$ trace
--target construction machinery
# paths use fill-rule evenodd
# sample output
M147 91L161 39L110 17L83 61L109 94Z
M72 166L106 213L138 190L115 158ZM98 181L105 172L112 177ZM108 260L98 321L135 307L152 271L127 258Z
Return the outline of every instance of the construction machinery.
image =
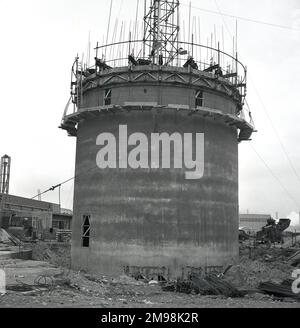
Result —
M267 244L282 243L283 245L283 232L289 227L291 223L291 219L280 219L278 223L277 224L275 220L271 218L267 220L267 225L263 227L261 231L257 232L256 237L256 241L263 244Z

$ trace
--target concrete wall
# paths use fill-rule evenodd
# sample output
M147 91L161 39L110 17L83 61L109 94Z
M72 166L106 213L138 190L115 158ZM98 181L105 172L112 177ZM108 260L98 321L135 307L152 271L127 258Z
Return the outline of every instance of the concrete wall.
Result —
M164 110L160 112L154 110L142 112L133 111L114 114L108 113L80 123L78 130L76 164L76 178L75 182L72 253L72 265L74 269L81 269L104 274L121 274L124 266L167 266L172 276L180 275L182 267L188 266L197 267L204 266L225 265L235 262L238 257L238 146L236 129L232 128L213 120L196 116L188 116L187 112L182 111ZM128 133L143 132L149 137L152 132L205 133L205 166L204 177L200 180L185 180L184 169L137 169L99 169L96 165L96 155L100 148L96 144L96 137L103 132L110 132L117 135L120 123L128 125ZM143 88L134 93L136 100L155 101L154 96L159 92L166 103L189 102L193 90L172 91L168 89L158 91L156 87L144 94ZM91 235L89 248L82 248L82 231L83 215L91 215ZM115 102L129 101L130 88L124 88L112 93ZM223 105L217 98L212 98L212 102L226 111L232 105L226 98Z
M170 86L163 84L159 85L149 85L139 86L135 85L121 86L113 86L112 91L112 104L117 105L124 105L125 102L156 102L160 105L167 105L172 104L187 105L191 108L195 108L195 95L197 90L201 90L201 88L192 88L189 86ZM204 101L203 106L219 110L225 113L235 115L237 111L237 104L230 98L219 95L215 92L203 89L204 95ZM105 89L101 88L93 89L86 92L83 99L82 107L96 107L104 105L104 95Z

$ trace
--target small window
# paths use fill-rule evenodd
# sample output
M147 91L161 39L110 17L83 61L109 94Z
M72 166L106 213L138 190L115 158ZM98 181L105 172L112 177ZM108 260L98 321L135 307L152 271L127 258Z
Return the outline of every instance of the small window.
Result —
M84 215L83 217L83 221L82 238L82 247L89 247L90 241L90 215Z
M197 92L196 90L195 101L195 105L196 109L198 107L203 107L204 101L203 91L199 90Z
M104 93L104 105L111 105L112 100L111 96L112 98L112 90L110 89L106 89Z

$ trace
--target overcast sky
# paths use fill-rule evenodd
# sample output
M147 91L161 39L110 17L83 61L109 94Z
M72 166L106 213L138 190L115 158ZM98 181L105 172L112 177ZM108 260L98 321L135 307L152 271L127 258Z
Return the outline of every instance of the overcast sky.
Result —
M76 53L86 52L89 31L91 31L91 39L93 47L98 39L101 43L106 30L109 11L109 1L99 0L12 0L6 1L0 0L0 57L1 67L0 94L0 155L9 154L12 158L11 184L10 193L26 197L33 197L39 189L44 190L69 178L74 175L75 146L76 139L67 137L66 132L58 129L63 112L69 96L70 69ZM248 68L249 73L248 98L258 132L251 141L240 144L240 212L264 213L274 215L277 211L280 217L285 217L291 213L300 211L300 181L291 167L291 163L300 177L300 154L299 150L300 134L300 103L298 99L300 84L300 0L193 0L192 6L214 11L220 10L224 13L290 27L290 29L259 24L238 19L238 49L241 59ZM219 38L223 25L227 50L231 52L232 36L235 32L235 20L229 17L217 15L193 8L192 16L200 16L203 29L201 39L206 39L214 29L215 24ZM135 19L136 0L113 0L112 26L117 16L129 22ZM73 184L69 183L62 188L62 206L72 208ZM181 18L188 20L188 1L182 1ZM53 192L44 196L43 200L58 202L58 192ZM140 17L144 1L140 0ZM266 167L263 161L270 167L272 174ZM291 158L289 164L286 154ZM282 143L281 147L276 133Z

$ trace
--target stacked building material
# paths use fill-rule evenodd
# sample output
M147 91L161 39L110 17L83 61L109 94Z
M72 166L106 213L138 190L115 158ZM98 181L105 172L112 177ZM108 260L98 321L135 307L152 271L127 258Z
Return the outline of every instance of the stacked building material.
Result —
M271 282L266 282L262 283L259 285L259 289L265 293L271 295L284 298L292 298L296 299L300 301L300 293L296 294L298 293L293 292L292 285L294 281L295 280L289 279L288 279L279 284L278 284Z
M10 245L17 246L21 245L21 241L17 238L14 236L10 234L4 229L0 229L0 243Z
M69 243L71 241L72 235L72 231L70 230L57 230L56 233L56 240L59 242Z
M297 266L300 264L300 250L296 252L291 256L290 256L288 260L289 264L291 264L291 265L296 267Z

